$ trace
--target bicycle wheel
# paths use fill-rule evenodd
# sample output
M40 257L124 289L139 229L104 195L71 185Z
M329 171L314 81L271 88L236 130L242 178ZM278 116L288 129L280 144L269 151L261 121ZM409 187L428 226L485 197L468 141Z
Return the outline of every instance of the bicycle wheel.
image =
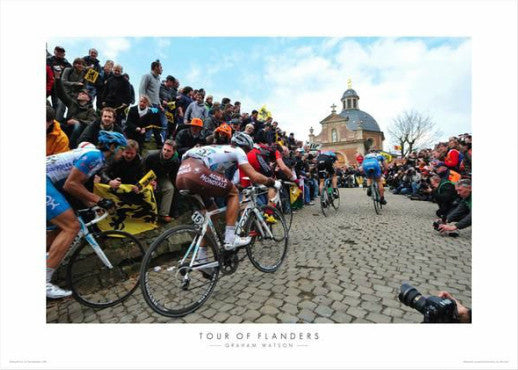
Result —
M138 285L140 268L144 254L144 250L140 242L132 235L123 231L112 230L95 234L95 239L113 268L107 267L89 244L83 239L82 243L71 256L67 271L67 281L72 291L74 298L82 304L94 308L103 308L112 306L124 300L134 292Z
M258 220L256 215L252 213L248 221L246 229L252 237L251 243L246 246L247 255L254 266L262 272L274 272L279 268L286 256L288 245L288 230L284 219L282 215L276 208L268 206L264 206L259 209L263 213L267 213L274 218L269 223L267 220L267 225L273 236L273 238L267 236L263 237L260 232L257 225Z
M320 202L321 208L323 215L327 217L327 212L329 204L328 203L328 193L327 188L325 185L320 196Z
M340 205L340 194L338 190L337 191L337 197L332 196L330 199L331 199L331 204L335 210L339 210L338 209ZM334 190L333 191L334 193Z
M374 206L376 214L378 214L378 216L381 212L381 206L379 193L377 185L373 180L373 184L371 184L371 194L373 201Z
M290 195L286 188L283 186L280 190L280 195L281 205L280 209L285 218L288 230L288 232L291 228L293 217L293 211L291 207Z
M185 225L170 229L161 234L152 244L144 257L141 273L141 287L146 303L156 312L167 317L182 317L198 309L209 297L217 282L220 267L216 245L211 236L205 234L207 258L190 266L193 257L194 247L193 241L199 238L200 232L195 226Z

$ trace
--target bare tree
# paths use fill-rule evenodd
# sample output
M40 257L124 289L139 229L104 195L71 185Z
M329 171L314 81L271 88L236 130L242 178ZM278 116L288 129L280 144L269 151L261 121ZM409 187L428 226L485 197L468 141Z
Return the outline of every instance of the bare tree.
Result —
M436 125L430 117L419 112L413 110L404 112L394 119L392 124L388 131L394 143L397 143L401 148L401 155L406 156L416 149L427 145L430 146L440 137L441 133L436 127Z

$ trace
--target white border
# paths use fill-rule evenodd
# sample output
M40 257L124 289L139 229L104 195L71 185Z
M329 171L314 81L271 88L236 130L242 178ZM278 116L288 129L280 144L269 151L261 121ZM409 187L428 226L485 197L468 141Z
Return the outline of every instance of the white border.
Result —
M1 12L1 98L0 143L1 240L0 359L2 368L210 368L218 369L259 368L517 368L516 296L517 288L516 219L517 32L516 1L457 1L411 2L407 1L251 2L129 2L125 1L53 2L3 1ZM43 288L34 281L44 280L40 261L44 260L43 193L43 106L40 102L44 77L42 66L45 42L51 36L237 36L452 36L473 37L473 129L475 144L475 211L473 233L473 303L475 323L469 326L366 325L46 325ZM278 351L223 350L204 346L196 337L200 329L236 332L246 330L277 331L281 326L283 330L318 331L322 339L308 350ZM48 361L44 363L9 363L10 359ZM507 362L468 362L462 360Z

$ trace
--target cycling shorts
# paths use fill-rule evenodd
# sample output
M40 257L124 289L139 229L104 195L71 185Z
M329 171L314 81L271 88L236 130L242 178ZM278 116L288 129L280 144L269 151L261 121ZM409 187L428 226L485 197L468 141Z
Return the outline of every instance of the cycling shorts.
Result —
M362 166L364 172L366 177L370 179L379 179L381 176L381 168L379 163L377 159L376 159L371 160L367 159L363 161Z
M47 212L46 220L49 221L53 219L69 209L71 209L70 205L63 195L58 191L48 176L47 175L46 182L46 214Z
M335 170L333 166L333 161L329 160L322 160L324 161L319 161L317 165L319 179L325 179L326 177L326 170L327 172L329 177L335 174Z
M182 162L177 174L176 185L179 190L190 190L192 193L201 195L205 201L211 197L226 197L230 192L233 186L232 182L227 179L224 175L218 172L212 171L201 160L194 158L186 158Z

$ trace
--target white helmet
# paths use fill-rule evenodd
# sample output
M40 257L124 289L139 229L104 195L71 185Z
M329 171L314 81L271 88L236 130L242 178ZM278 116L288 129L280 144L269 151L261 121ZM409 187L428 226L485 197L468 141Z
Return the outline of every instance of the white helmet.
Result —
M247 134L243 132L236 132L232 138L231 143L237 146L241 147L245 149L250 150L253 148L254 143L251 137Z

